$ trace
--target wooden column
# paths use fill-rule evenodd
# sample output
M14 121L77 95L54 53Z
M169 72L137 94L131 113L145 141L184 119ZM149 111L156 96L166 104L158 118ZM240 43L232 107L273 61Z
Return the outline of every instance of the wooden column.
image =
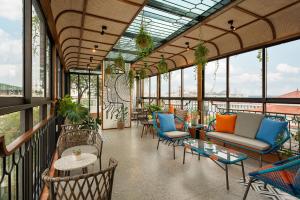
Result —
M203 123L203 78L204 70L203 70L201 65L198 66L197 75L197 86L198 84L197 91L197 96L198 106L198 110L200 113L200 122Z

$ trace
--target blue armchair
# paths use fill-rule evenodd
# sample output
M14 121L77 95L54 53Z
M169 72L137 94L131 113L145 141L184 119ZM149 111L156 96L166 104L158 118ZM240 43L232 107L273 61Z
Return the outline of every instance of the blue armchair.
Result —
M249 173L250 179L246 190L243 199L246 200L248 193L252 183L258 180L259 180L265 183L265 187L268 184L273 186L293 196L300 198L300 156L295 156L285 160L276 162L276 163L269 165L263 167L256 171Z
M158 139L157 150L158 150L160 142L162 142L169 145L169 146L172 145L173 149L173 156L175 160L175 147L178 146L182 145L183 140L185 140L191 137L189 132L188 131L188 124L181 118L175 115L174 116L174 120L176 124L176 131L171 131L165 132L160 129L160 125L158 123L157 118L158 112L154 112L152 113L153 119L153 126L157 133Z

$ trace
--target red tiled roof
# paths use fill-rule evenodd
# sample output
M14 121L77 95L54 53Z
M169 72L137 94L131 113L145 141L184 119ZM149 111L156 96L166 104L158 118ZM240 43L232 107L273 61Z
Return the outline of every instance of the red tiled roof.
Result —
M297 88L297 90L286 94L280 95L279 98L300 98L300 92Z

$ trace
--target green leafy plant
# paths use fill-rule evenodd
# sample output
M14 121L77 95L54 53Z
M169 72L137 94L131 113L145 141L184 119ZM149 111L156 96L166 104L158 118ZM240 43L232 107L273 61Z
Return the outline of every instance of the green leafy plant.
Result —
M125 107L123 104L118 110L117 115L116 113L116 118L118 121L125 122L126 118L127 120L128 114L128 107Z
M85 129L98 130L99 126L97 125L101 125L102 122L101 119L97 118L94 118L90 115L89 115L83 120L82 124L84 124L81 127L81 129Z
M114 61L115 67L119 70L123 72L125 72L125 62L123 57L121 53L120 52L118 56Z
M138 71L138 77L141 81L141 79L145 79L147 76L147 74L145 68L142 68L142 69Z
M131 90L133 88L135 75L135 71L132 69L130 69L127 76L127 83Z
M139 32L136 37L135 39L136 45L137 48L143 52L145 52L151 50L152 50L153 46L153 40L150 34L146 31L145 30L144 26L142 24L139 31Z
M154 104L146 104L145 107L149 112L150 113L162 111L162 107L158 105Z
M168 78L168 73L167 75L168 70L168 66L165 60L164 56L161 56L161 60L159 62L157 68L158 66L158 72L159 74L163 74L163 77L166 81Z
M81 123L88 115L88 109L84 107L80 104L78 104L75 102L73 102L72 98L68 95L67 94L64 98L58 101L58 115L59 115L65 118L74 124L79 123Z
M204 68L208 61L207 58L207 56L209 52L208 48L204 45L204 42L200 41L200 42L197 46L194 53L195 59L195 64L196 64L198 68L196 69L200 70L198 69L202 70Z

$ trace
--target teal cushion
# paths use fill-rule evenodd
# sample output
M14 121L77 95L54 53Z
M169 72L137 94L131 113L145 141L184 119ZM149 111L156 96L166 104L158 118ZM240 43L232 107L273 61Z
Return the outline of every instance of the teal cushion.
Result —
M289 122L276 121L266 118L264 118L261 123L260 127L256 136L256 139L263 141L271 145L272 146L276 145L277 139L279 135L279 134L283 133L284 129L287 127L288 123Z
M160 124L160 127L161 131L165 132L172 131L176 131L176 127L175 124L174 115L172 114L167 114L159 113L158 116Z

